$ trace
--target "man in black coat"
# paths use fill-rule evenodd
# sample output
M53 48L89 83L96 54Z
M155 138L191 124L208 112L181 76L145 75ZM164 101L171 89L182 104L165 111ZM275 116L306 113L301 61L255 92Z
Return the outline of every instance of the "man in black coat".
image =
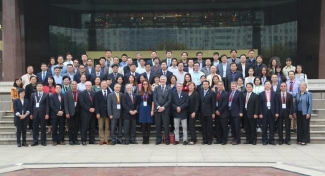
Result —
M243 116L243 103L244 103L243 99L243 95L241 91L237 90L237 82L231 82L231 91L229 94L229 101L228 105L230 112L231 130L232 134L234 138L232 142L233 145L237 145L240 144L240 127L241 119Z
M140 74L135 72L136 68L136 65L132 63L130 67L130 71L129 73L125 73L124 75L124 79L123 83L125 84L128 83L128 78L129 80L130 75L134 75L136 79L137 82L139 82ZM121 91L123 91L122 89Z
M172 97L172 110L174 119L175 131L174 130L175 136L175 140L174 145L180 144L179 143L179 127L180 123L182 124L183 134L183 145L187 145L188 144L187 139L187 108L189 104L189 98L187 93L183 92L182 93L183 85L184 84L178 83L176 87L177 91L178 92L173 92Z
M124 144L127 145L130 143L133 144L138 144L136 141L136 123L139 105L138 107L138 96L135 96L132 92L132 86L131 84L127 84L126 86L126 90L125 94L122 95L122 102L121 102L123 109L123 115L124 133L125 139Z
M226 79L228 83L227 88L226 86L226 90L229 90L230 93L231 87L230 89L231 82L237 82L238 78L241 77L242 77L242 72L238 71L237 70L237 65L235 63L231 63L230 66L230 70L232 71L226 74Z
M41 126L41 145L46 146L46 120L49 119L49 98L48 94L43 92L43 85L40 81L36 86L37 92L31 94L30 101L31 109L30 107L31 112L30 119L33 119L33 142L31 146L35 146L38 145L39 130L39 126Z
M100 142L99 145L107 144L108 145L110 144L108 140L109 140L110 137L109 124L110 123L107 111L107 96L111 93L109 89L108 90L108 85L106 80L102 80L104 81L101 81L101 86L102 90L95 93L94 99L95 105L95 110L96 118L98 119L99 137Z
M119 73L118 74L118 70L119 66L117 64L113 64L112 67L112 73L108 74L109 75L104 76L103 80L107 80L109 77L112 81L112 84L110 86L111 89L113 89L115 84L116 84L116 78L121 77L123 77L123 75Z
M81 109L81 137L82 145L86 146L88 126L89 128L89 144L96 144L95 141L95 126L96 122L95 113L95 109L94 100L95 92L91 90L92 86L91 82L87 81L85 84L86 90L83 91L80 95L80 100L79 98Z
M56 93L50 96L50 102L52 130L52 138L53 144L51 145L55 146L58 144L65 145L64 139L65 129L65 121L66 119L64 115L64 99L61 93L62 89L62 85L58 84L55 87L55 91ZM58 130L58 124L59 126L59 133L57 132Z
M161 69L157 74L161 76L161 75L165 75L167 78L167 84L170 84L170 79L173 74L173 73L167 70L167 65L166 61L162 61L161 65Z
M67 91L64 95L65 114L69 124L69 144L72 145L80 145L77 138L78 136L79 127L80 123L80 106L79 97L81 93L81 92L77 90L77 82L75 81L74 80L71 84L71 90Z
M251 144L256 145L257 137L256 131L258 114L259 114L259 95L258 95L251 91L253 91L253 84L251 83L247 83L246 86L246 91L247 91L244 95L245 99L244 116L245 128L246 136L246 140L245 144Z
M202 145L206 145L205 144L211 145L213 140L213 130L212 119L216 118L215 117L215 107L216 103L215 94L213 91L209 90L209 82L205 80L202 84L203 84L203 90L200 91L200 118L202 127L202 131L203 141Z
M154 72L151 72L151 67L149 63L146 63L145 66L145 70L146 70L142 75L148 80L150 84L153 84L154 82L154 77L156 76Z
M215 143L216 144L220 144L225 145L227 144L228 136L228 123L229 111L228 107L229 99L229 94L224 89L224 84L221 80L218 84L218 91L216 94L216 113L215 124L217 139Z
M84 65L80 65L79 68L78 72L75 74L73 80L77 82L78 83L82 82L80 81L81 75L84 75L82 74L86 75L87 82L88 81L90 80L90 76L86 71L86 69Z
M48 68L46 64L44 63L42 63L41 66L41 72L37 73L36 76L38 81L43 83L43 85L49 84L48 83L48 77L52 75L52 74L49 70L48 72Z
M106 77L104 72L101 72L101 66L100 64L96 64L95 68L95 72L90 75L90 80L92 84L95 84L95 81L96 77L100 77L100 80L103 80L104 77Z
M281 104L281 106L279 110L279 116L277 120L278 122L278 131L279 141L279 145L282 145L283 143L283 121L285 121L285 132L286 136L285 138L285 142L287 145L291 145L290 141L291 135L290 129L291 125L291 120L293 117L293 98L292 94L288 93L287 90L287 86L285 82L284 82L280 84L280 86L281 92L277 93L278 95L278 102L282 103Z

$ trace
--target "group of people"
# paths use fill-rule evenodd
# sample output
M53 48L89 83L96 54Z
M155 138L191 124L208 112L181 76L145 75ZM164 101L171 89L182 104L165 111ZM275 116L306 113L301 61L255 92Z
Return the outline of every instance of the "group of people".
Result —
M151 51L151 59L145 61L140 53L136 54L136 61L124 54L120 57L112 57L112 51L107 49L105 57L101 57L98 62L93 68L93 61L85 53L81 57L81 63L68 52L64 63L63 56L58 56L56 65L55 59L51 57L49 64L42 63L40 72L35 75L32 65L27 67L27 73L14 81L14 86L12 90L14 121L17 128L17 147L28 146L26 139L27 125L33 137L32 147L39 144L39 126L41 131L40 145L46 146L46 133L52 133L52 145L65 145L65 133L69 133L69 145L77 145L97 144L95 137L97 129L99 134L99 145L110 144L137 144L136 135L136 126L140 125L142 129L142 144L149 144L149 138L151 130L151 124L155 123L156 145L163 143L170 145L170 129L175 133L174 145L180 144L180 125L182 129L182 145L193 145L197 143L196 131L196 123L198 119L201 123L202 144L212 145L212 143L226 145L230 136L234 137L231 142L235 146L241 143L241 128L245 130L247 140L243 143L257 145L257 132L262 132L262 145L276 145L274 134L278 132L278 144L291 144L291 132L297 132L297 144L304 145L310 142L310 131L309 127L312 105L312 96L307 87L307 77L301 65L293 66L290 58L286 59L286 66L282 67L279 58L275 57L271 58L268 67L264 63L261 55L255 56L254 50L249 50L247 56L243 54L237 57L237 50L231 50L229 59L224 53L221 57L217 51L213 55L213 59L203 59L203 52L196 53L197 59L188 59L188 52L182 52L180 61L172 56L172 51L166 51L166 59L160 60L155 51ZM81 134L81 139L77 139L79 130ZM285 129L285 137L283 137L283 125ZM189 131L190 139L186 136Z

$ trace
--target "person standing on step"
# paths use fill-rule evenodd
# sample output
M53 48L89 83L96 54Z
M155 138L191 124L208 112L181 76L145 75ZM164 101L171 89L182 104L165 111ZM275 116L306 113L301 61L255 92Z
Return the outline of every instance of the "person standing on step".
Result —
M34 146L38 145L39 130L39 126L41 126L41 144L42 146L46 146L46 121L49 117L49 98L48 94L44 93L43 90L43 84L39 81L36 85L37 92L36 93L32 93L30 100L31 108L30 107L31 112L30 119L33 119L33 144L30 146Z
M183 145L187 145L188 144L187 139L187 108L189 104L189 98L187 93L183 92L182 93L183 88L183 84L182 83L178 83L176 87L177 91L172 93L172 108L174 120L175 129L174 134L175 132L175 140L174 145L180 144L179 143L179 127L180 123L182 124L183 134Z
M14 119L17 129L16 135L17 137L17 145L18 147L25 146L23 147L28 147L28 145L26 142L26 133L28 118L29 113L30 115L29 107L30 109L29 100L25 98L25 91L24 89L20 89L19 88L18 93L19 98L15 99L13 103L15 119ZM22 136L22 144L21 141L21 134Z
M64 99L62 95L62 85L60 84L56 84L55 87L55 93L50 96L50 107L51 111L52 129L52 141L53 141L52 145L55 146L58 144L63 145L65 145L64 139L65 129L65 119L66 119L64 115ZM59 127L59 134L58 131L58 125Z
M215 144L219 144L226 145L228 140L228 125L229 111L228 107L229 101L229 93L225 91L224 81L221 81L219 82L218 83L218 92L216 92L216 111L215 126L216 130L217 140L215 143Z

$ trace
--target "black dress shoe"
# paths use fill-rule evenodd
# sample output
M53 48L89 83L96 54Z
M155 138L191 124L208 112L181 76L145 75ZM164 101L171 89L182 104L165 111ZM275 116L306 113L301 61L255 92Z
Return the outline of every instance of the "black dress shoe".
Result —
M89 142L89 144L94 144L94 145L98 144L98 143L94 141L95 142Z
M25 141L24 143L23 141L22 146L27 147L28 147L28 145Z
M228 143L224 142L220 145L226 145Z
M256 141L254 141L253 140L252 145L256 145Z
M17 146L20 147L21 147L21 143L17 143Z
M237 142L233 142L232 145L238 145L238 143Z
M291 142L290 141L285 143L288 145L291 145Z
M276 145L276 143L274 142L269 142L270 145Z
M39 144L37 143L32 143L31 147L32 146L37 146Z
M118 144L122 144L124 143L120 140L117 140L116 143Z
M268 145L268 143L267 142L263 142L263 145Z
M130 141L130 144L139 144L135 141Z
M222 144L222 142L217 141L215 142L213 143L215 144Z
M41 145L43 146L47 146L46 142L42 142Z
M73 141L70 141L69 144L71 145L75 145Z
M283 143L284 142L279 142L279 145L282 145Z
M155 145L158 145L162 143L161 141L156 141Z
M76 142L75 140L74 145L80 145L80 144L77 140Z
M203 140L202 145L205 145L209 143L204 141Z
M166 141L166 145L169 145L170 143L167 139Z
M111 145L116 145L116 143L117 142L113 141L112 140Z
M131 143L129 142L124 142L125 145L129 145Z
M82 145L85 146L87 145L86 142L82 142Z
M188 145L188 143L189 142L185 141L184 140L183 145Z
M175 145L180 144L178 143L180 142L176 141L172 144Z
M251 144L251 142L247 141L243 144Z
M212 145L212 141L211 141L206 144L208 145Z

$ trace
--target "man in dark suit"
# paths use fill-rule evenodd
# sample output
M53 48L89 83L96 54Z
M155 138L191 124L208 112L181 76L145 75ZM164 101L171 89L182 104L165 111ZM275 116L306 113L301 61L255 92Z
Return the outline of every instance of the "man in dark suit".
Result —
M49 98L48 94L43 92L43 84L40 82L36 84L37 92L31 94L30 102L31 108L30 107L31 112L30 119L33 119L33 142L32 146L34 146L38 145L39 130L39 126L41 126L41 145L46 146L46 120L49 119Z
M236 145L240 144L240 130L241 124L240 126L241 120L241 119L243 116L243 107L244 109L243 103L244 103L243 99L243 95L241 91L237 90L237 82L231 82L231 88L230 86L231 91L229 95L229 108L230 112L229 112L231 124L231 131L234 138L232 144L232 145Z
M92 86L91 82L87 81L85 84L86 90L85 90L80 94L80 98L79 100L81 108L81 137L82 145L86 146L88 126L89 128L89 144L95 144L95 126L96 122L95 113L95 109L94 100L95 92L91 90Z
M87 64L86 73L87 75L91 75L91 74L95 73L95 70L93 66L93 60L90 58L87 59Z
M251 91L253 91L253 84L251 83L247 83L246 86L246 91L247 91L244 95L245 99L244 116L245 129L246 135L246 140L245 144L251 144L256 145L257 137L256 131L258 114L259 112L259 95L258 95Z
M183 134L183 145L187 145L188 144L187 139L187 108L189 104L189 98L187 93L183 92L182 93L183 88L183 84L182 83L178 83L176 87L177 91L172 93L172 110L174 119L175 131L174 130L175 136L175 140L174 145L180 144L179 143L179 127L180 123L182 124Z
M80 144L77 139L78 135L80 120L80 106L79 97L81 94L81 92L77 90L77 82L75 81L74 80L71 84L71 90L65 92L64 97L64 101L66 118L68 119L69 127L69 144L72 145L80 145Z
M220 144L225 145L227 144L228 136L228 124L229 110L228 106L229 100L229 94L224 89L224 84L221 80L219 83L218 81L218 91L216 94L216 113L215 124L217 139L215 143L216 144Z
M250 69L250 64L247 64L246 61L246 55L244 54L243 53L240 57L240 63L237 64L237 71L243 72L242 73L242 78L244 79L249 75L248 73L249 67Z
M75 74L73 80L77 82L78 83L82 82L80 80L81 75L86 75L86 78L88 82L90 79L90 77L88 73L86 73L85 69L86 69L84 65L80 65L79 67L79 71Z
M124 144L127 145L130 143L133 144L138 144L136 141L136 123L139 105L138 107L138 96L135 96L132 92L132 86L131 84L127 84L126 86L126 90L125 94L123 94L122 98L123 118L124 130L125 140Z
M115 141L119 141L120 144L122 144L122 124L120 119L122 119L122 114L123 110L121 103L123 93L120 92L121 86L120 84L115 84L114 88L114 92L108 95L107 100L107 111L108 115L111 120L111 145L115 145L117 142ZM115 132L116 130L115 129L118 121L119 121L118 130L118 135L117 138Z
M230 68L231 72L229 73L227 73L226 80L227 78L228 85L227 85L228 87L229 93L230 91L231 82L237 82L238 78L241 77L242 77L242 72L238 71L237 70L237 65L235 63L231 63Z
M211 145L213 140L213 130L212 119L215 119L215 111L216 103L215 94L213 91L209 90L209 82L205 80L202 84L203 84L203 90L201 90L199 94L200 94L200 117L202 128L203 143L201 144L205 145L206 144Z
M162 140L161 131L161 120L163 123L165 135L165 141L166 145L170 145L169 136L169 116L171 105L171 100L172 94L171 89L167 87L166 83L167 81L167 77L163 75L160 78L160 85L155 88L153 96L154 102L155 107L154 107L156 131L156 145L157 145L161 144Z
M156 51L152 51L151 54L151 59L147 60L146 63L149 63L151 67L155 65L154 62L154 58L157 57L157 52Z
M260 106L259 117L262 118L262 139L263 145L271 144L272 145L276 145L274 141L274 127L275 119L278 118L279 114L279 106L278 99L275 92L271 89L271 85L270 81L267 80L265 83L264 88L265 86L265 91L261 92L260 95ZM267 132L269 128L269 138Z
M151 68L150 64L146 63L145 67L146 73L145 71L142 75L148 80L150 84L153 84L154 82L154 77L155 75L152 71L151 73Z
M19 98L15 99L13 103L14 111L14 123L17 128L16 134L17 138L17 145L18 147L25 146L23 147L28 147L28 145L26 142L26 133L28 118L28 116L30 113L29 107L30 108L29 100L25 98L25 91L24 89L20 89L19 91L18 89L18 94ZM22 144L20 138L22 134Z
M262 63L263 61L262 55L261 57L260 55L256 57L256 64L254 66L254 76L259 76L261 75L261 71L263 67L267 67L266 65Z
M101 79L102 81L105 76L105 75L102 71L101 73L101 68L100 64L96 64L95 68L95 72L90 75L90 80L92 84L95 84L95 81L96 77L100 77L100 81Z
M123 77L123 75L119 73L118 74L118 70L119 66L117 64L113 64L112 67L112 73L108 74L109 75L104 76L103 80L107 80L109 77L112 81L112 84L110 85L111 89L113 89L116 82L116 78L121 77Z
M280 88L280 84L278 82L278 76L275 74L274 73L271 77L272 85L272 90L276 92L277 93L279 93L281 91Z
M106 80L102 80L101 82L101 86L102 90L95 93L94 99L95 109L96 118L98 119L99 137L99 141L100 139L99 145L107 144L108 145L110 144L108 140L109 140L110 135L109 130L109 117L107 113L107 96L111 93L109 89L108 90L108 85Z
M200 70L205 67L205 60L203 60L203 53L201 52L197 52L196 54L197 58L194 62L194 63L197 62L199 63L199 70Z
M127 83L130 76L130 75L134 75L137 81L138 82L139 82L140 74L135 72L136 68L136 65L132 63L130 67L130 72L125 74L124 77L124 81L123 81L125 85Z
M291 139L291 134L290 130L291 124L291 120L293 117L293 98L292 94L288 93L287 90L287 86L285 82L282 82L280 86L281 92L277 93L278 98L278 102L282 105L281 106L279 109L279 116L277 120L278 122L278 131L279 141L279 145L282 145L283 143L283 121L285 121L285 132L286 136L285 138L285 142L287 145L291 145L290 141Z
M167 52L166 50L166 59L162 60L162 62L166 62L167 67L170 67L172 63L172 51L168 50Z
M167 70L167 64L164 60L162 63L161 61L161 71L158 72L157 75L161 75L159 76L164 75L167 77L167 84L170 84L170 78L173 74L173 73Z
M38 81L43 83L43 85L49 84L48 83L48 77L52 75L53 74L49 71L47 71L48 69L47 65L44 63L42 63L41 66L41 72L37 73L36 76Z
M51 120L52 126L52 138L53 144L51 145L55 146L58 144L65 145L64 139L65 129L65 119L66 121L64 114L64 99L61 93L62 89L62 85L58 84L55 87L55 91L56 93L51 96L50 97ZM59 126L59 134L58 131L58 124Z

